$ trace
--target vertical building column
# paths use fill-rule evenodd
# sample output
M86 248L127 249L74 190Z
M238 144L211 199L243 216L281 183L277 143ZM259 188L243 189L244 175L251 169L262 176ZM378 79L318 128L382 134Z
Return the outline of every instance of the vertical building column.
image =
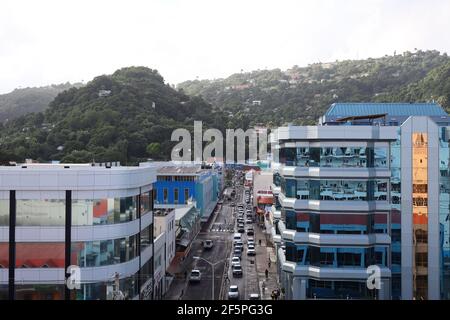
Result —
M413 275L412 271L413 267L413 225L412 202L411 195L412 197L412 118L409 118L401 127L401 183L401 193L402 197L401 206L401 300L413 300Z
M15 272L16 250L15 238L16 218L16 194L15 190L11 190L9 197L9 267L8 284L8 288L9 300L15 300Z
M378 300L390 300L391 295L390 290L391 284L389 280L387 279L382 279L380 282L380 288L378 291Z
M139 194L137 197L137 216L139 220L139 231L138 235L137 248L139 255L139 266L138 273L137 286L138 290L139 300L142 300L141 291L142 280L142 276L141 251L141 214L142 216L141 207L141 199L142 189L140 186L139 190Z
M71 274L67 272L68 268L71 264L71 237L72 215L72 193L70 190L66 190L65 205L65 272L65 281L67 281L67 278L71 276ZM65 282L65 300L70 300L70 291L67 286L67 282Z
M439 197L440 193L439 146L439 128L432 120L428 119L428 262L428 299L433 300L440 300L440 290L441 258L440 231L439 214L440 208Z
M293 284L293 300L305 300L306 298L306 280L295 276L292 278Z

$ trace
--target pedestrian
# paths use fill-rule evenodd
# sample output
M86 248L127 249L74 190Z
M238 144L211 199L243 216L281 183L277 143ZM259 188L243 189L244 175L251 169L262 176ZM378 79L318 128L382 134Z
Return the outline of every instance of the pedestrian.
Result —
M265 281L263 281L262 284L263 293L265 293L266 287Z
M261 247L261 239L259 239L259 244Z
M269 272L267 268L265 271L266 280L267 278L268 280L268 276Z
M187 277L187 271L184 272L185 280Z
M271 265L271 260L269 258L268 262L268 266L270 269Z

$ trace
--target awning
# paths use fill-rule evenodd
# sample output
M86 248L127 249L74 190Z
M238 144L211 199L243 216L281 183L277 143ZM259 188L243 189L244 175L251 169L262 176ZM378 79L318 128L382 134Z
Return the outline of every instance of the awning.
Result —
M273 198L271 195L270 197L264 196L258 196L257 201L258 204L263 204L272 205L273 203Z

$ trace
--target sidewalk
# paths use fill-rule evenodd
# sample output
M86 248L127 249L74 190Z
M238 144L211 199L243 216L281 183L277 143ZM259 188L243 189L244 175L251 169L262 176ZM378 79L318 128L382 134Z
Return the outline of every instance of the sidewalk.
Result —
M260 227L256 227L255 230L256 254L256 266L259 286L262 300L271 300L271 294L273 290L279 289L276 262L275 247L269 246L266 242L266 234L262 231ZM269 272L266 280L265 272L266 268ZM265 284L265 289L263 292L263 281ZM259 241L261 238L261 245L259 245ZM270 268L269 265L269 259L270 261Z

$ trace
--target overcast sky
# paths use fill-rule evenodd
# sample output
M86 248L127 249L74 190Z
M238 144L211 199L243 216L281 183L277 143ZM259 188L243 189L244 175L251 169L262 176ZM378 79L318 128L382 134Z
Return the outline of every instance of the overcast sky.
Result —
M175 84L185 80L224 77L237 72L268 68L288 68L294 65L304 66L310 63L356 58L376 57L415 49L435 49L450 54L450 0L271 0L132 0L124 1L106 0L0 0L0 93L8 92L18 87L41 86L53 83L87 81L100 74L109 74L122 67L134 65L144 65L158 70L169 83Z

